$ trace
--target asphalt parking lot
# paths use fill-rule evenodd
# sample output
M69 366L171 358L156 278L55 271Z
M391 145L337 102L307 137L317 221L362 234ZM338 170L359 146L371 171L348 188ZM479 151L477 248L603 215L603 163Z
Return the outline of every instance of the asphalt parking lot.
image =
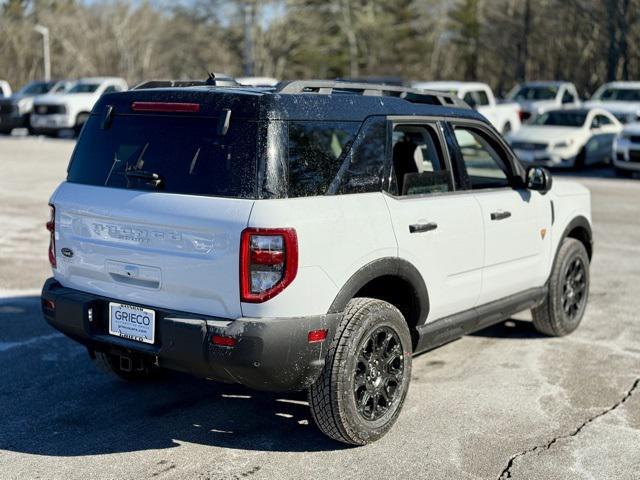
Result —
M236 386L223 385L173 374L162 383L131 386L111 379L94 369L84 349L51 329L40 316L38 290L49 273L46 252L48 239L44 224L48 217L47 198L63 177L73 141L0 137L0 404L0 479L54 478L59 479L179 479L421 478L440 479L640 479L640 179L618 179L607 169L590 170L574 177L592 191L595 244L590 305L581 328L568 338L550 339L537 335L525 314L414 359L412 386L402 415L390 434L373 445L353 449L329 441L314 428L303 394L258 393Z

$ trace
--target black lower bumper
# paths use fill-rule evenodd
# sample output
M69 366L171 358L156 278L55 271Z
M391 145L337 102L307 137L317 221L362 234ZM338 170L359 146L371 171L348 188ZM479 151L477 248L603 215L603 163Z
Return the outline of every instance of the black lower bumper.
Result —
M29 119L28 115L0 115L0 132L4 132L8 133L15 128L25 128L29 127Z
M280 391L301 390L311 385L318 377L324 365L325 357L339 320L339 314L334 314L296 318L272 318L264 319L242 318L233 320L202 316L139 305L156 311L156 341L152 346L108 334L108 301L119 301L64 287L52 278L45 282L42 293L42 304L44 316L48 323L63 333L86 346L90 351L103 351L122 355L146 357L161 367L185 372L198 376L226 382L239 383L255 389ZM214 335L234 338L236 342L234 347L214 345L211 340ZM309 331L327 330L326 341L310 343L308 339Z

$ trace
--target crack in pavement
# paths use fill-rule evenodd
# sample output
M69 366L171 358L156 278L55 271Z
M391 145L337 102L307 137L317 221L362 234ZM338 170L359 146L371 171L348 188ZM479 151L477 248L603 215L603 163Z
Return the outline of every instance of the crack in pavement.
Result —
M574 430L570 433L554 437L552 440L545 444L535 446L517 453L511 456L507 464L500 474L497 480L503 480L511 478L511 469L515 462L515 460L525 455L541 450L545 451L550 449L557 441L575 436L589 424L601 417L602 417L615 410L622 405L632 396L634 392L640 385L640 377L633 382L631 387L619 401L612 406L606 409L594 416L590 417Z

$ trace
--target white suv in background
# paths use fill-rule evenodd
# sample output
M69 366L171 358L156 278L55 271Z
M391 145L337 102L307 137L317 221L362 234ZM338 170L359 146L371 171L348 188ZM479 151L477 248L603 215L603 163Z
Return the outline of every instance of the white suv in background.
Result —
M523 168L509 146L487 121L455 96L382 85L302 80L264 89L199 86L135 90L102 96L87 121L69 164L68 176L51 197L49 258L54 272L42 290L42 310L48 323L85 346L99 368L126 380L147 379L168 368L211 379L243 384L251 388L282 391L307 389L312 415L320 430L337 441L361 445L382 437L398 418L409 386L413 356L505 319L519 311L533 309L533 325L546 335L563 336L578 327L587 306L592 245L589 191L574 181L553 182L544 167Z
M94 105L103 94L127 90L128 86L124 79L115 77L91 77L78 80L67 92L61 94L40 96L35 99L30 120L32 131L37 134L44 134L57 136L61 130L73 129L77 135L86 121Z
M636 81L621 81L617 82L611 82L603 85L596 91L588 102L584 102L586 107L597 107L606 109L614 115L623 123L632 123L640 121L640 82Z

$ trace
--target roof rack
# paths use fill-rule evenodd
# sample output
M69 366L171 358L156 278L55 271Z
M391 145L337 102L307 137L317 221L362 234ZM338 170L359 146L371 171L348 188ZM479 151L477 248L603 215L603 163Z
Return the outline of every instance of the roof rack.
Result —
M453 106L461 108L470 108L464 101L454 95L443 92L426 90L421 90L404 87L396 86L326 80L300 80L302 81L281 82L276 90L277 93L294 94L310 93L315 94L353 94L365 96L389 96L403 99L413 103L418 103L448 106Z
M210 84L205 80L149 80L136 85L133 90L158 88L181 87L206 86ZM239 86L235 79L225 76L219 75L215 77L216 85L214 86Z

